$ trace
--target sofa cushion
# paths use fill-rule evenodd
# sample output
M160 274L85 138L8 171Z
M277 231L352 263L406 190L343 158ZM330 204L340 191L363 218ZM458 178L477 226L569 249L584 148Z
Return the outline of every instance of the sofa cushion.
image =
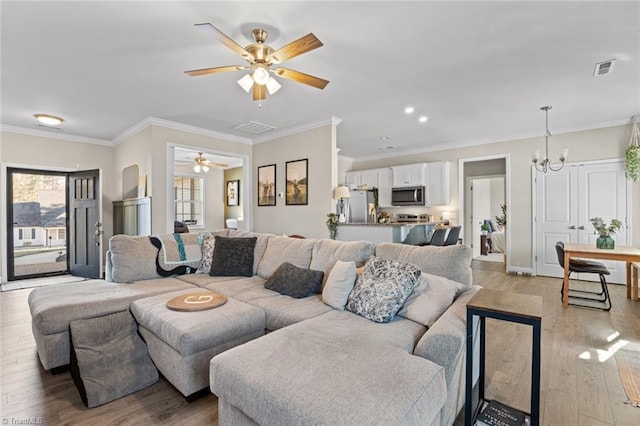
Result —
M412 291L421 272L417 267L408 263L394 260L372 257L365 265L365 269L357 280L353 290L349 296L347 304L347 310L377 322L389 322L401 308L407 298Z
M268 240L274 236L274 234L264 233L260 233L245 231L231 229L228 236L238 238L247 238L256 237L256 243L254 253L253 275L257 274L258 266L265 252L267 246Z
M207 274L187 274L174 277L179 280L199 287L204 288L211 284L219 282L228 282L237 280L245 278L240 276L211 276Z
M264 278L269 278L282 263L287 262L301 268L309 268L310 264L313 247L317 240L309 239L299 239L279 236L269 238L265 252L259 265L257 270L257 274Z
M233 238L215 237L215 246L211 266L210 275L215 276L253 276L254 253L257 237L245 238Z
M356 266L364 265L369 258L374 255L374 251L375 245L370 242L362 241L346 242L327 239L322 239L317 241L313 248L310 268L323 271L325 275L323 286L326 282L330 272L337 261L350 261L355 262Z
M158 249L152 245L148 236L131 236L118 234L111 237L109 241L110 261L112 266L110 277L113 282L122 283L156 278L160 277L156 269L156 258L158 253Z
M129 310L95 318L70 321L70 328L72 344L72 359L71 374L85 404L90 408L101 405L142 389L158 381L159 375L148 353L147 348L137 331L137 325Z
M323 271L317 271L312 269L300 268L288 262L283 262L265 283L265 288L276 291L281 294L290 296L296 298L300 298L307 297L320 292L324 275Z
M29 295L28 302L32 317L33 324L42 334L46 335L68 331L70 322L77 319L84 319L97 317L129 309L130 303L134 300L144 297L164 293L171 291L193 288L191 284L172 278L171 277L138 281L131 284L122 284L106 282L101 280L91 280L82 282L35 288Z
M424 272L445 277L464 284L466 288L470 287L473 283L471 265L472 255L472 251L471 247L464 245L456 245L440 247L428 246L415 246L403 244L391 243L381 243L376 246L376 256L380 257L408 262L417 266Z
M211 360L210 377L211 390L223 400L243 411L247 416L264 424L334 424L338 425L435 424L446 397L442 367L410 354L407 350L418 337L414 335L414 331L424 332L424 327L401 318L386 324L375 323L347 312L331 311L321 316L290 326L218 355ZM387 340L398 342L401 335L408 344L386 344Z
M276 293L272 295L263 294L263 297L258 297L259 292L241 293L240 298L245 298L245 302L252 305L263 309L266 315L266 330L273 331L322 315L333 310L328 306L321 301L321 296L317 294L309 297L298 299ZM271 290L264 289L265 293Z
M322 299L324 303L338 310L344 310L349 296L355 283L356 277L356 266L354 262L350 262L336 261L328 276L322 292Z
M417 283L413 291L404 304L398 315L429 327L442 315L452 303L457 293L465 287L463 284L447 279L447 278L423 272L419 278Z

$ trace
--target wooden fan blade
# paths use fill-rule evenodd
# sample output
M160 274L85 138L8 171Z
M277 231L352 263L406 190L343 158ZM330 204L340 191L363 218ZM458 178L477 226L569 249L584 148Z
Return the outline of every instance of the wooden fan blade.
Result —
M254 60L253 54L252 56L247 50L225 34L210 23L203 23L199 24L194 24L198 29L206 33L222 42L226 46L236 53L241 56L245 59L251 62Z
M307 74L297 71L285 68L276 68L274 71L276 75L304 84L320 89L324 89L329 82L330 81L311 75Z
M184 73L190 76L199 76L203 75L220 73L243 70L249 68L245 66L235 65L233 66L226 66L209 68L192 70L186 71Z
M210 166L225 168L227 168L229 166L228 164L220 163L211 162L207 162L207 165Z
M323 46L323 44L312 32L278 49L269 55L267 57L267 62L278 64L294 57Z
M253 99L254 101L267 99L266 98L266 86L264 85L254 84L253 87Z

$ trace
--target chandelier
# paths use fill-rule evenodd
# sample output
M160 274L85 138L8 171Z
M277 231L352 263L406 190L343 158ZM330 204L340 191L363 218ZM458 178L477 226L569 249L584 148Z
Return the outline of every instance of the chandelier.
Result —
M549 138L552 134L549 132L548 119L548 113L552 106L544 106L539 109L545 111L546 124L545 139L545 157L540 162L540 154L538 150L535 156L532 160L533 164L537 171L545 173L550 170L551 171L558 171L562 169L565 161L568 155L568 149L565 148L560 158L560 165L554 168L551 164L549 157Z

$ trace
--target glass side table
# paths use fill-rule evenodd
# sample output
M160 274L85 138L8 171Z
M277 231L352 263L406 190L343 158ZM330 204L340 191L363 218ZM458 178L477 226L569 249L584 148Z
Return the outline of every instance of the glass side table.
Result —
M472 426L485 399L485 335L486 329L485 322L486 318L491 318L523 324L532 326L533 334L531 377L531 388L530 415L532 426L538 426L540 418L540 375L541 341L542 298L538 296L505 292L487 289L481 289L467 304L466 380L465 425ZM478 386L476 391L473 387L474 377L474 331L479 323L479 345ZM478 316L478 321L473 319Z

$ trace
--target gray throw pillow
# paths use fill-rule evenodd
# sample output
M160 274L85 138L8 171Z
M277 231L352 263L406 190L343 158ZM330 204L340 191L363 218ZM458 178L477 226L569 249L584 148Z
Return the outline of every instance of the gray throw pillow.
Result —
M253 276L253 271L254 251L257 239L256 237L248 238L228 238L216 236L215 239L210 272L210 276Z
M411 293L421 273L420 269L413 265L405 262L376 257L372 257L366 262L363 273L358 278L347 302L347 310L376 322L385 323L391 321L396 314L402 307L405 301Z
M322 283L325 272L310 269L300 268L290 263L286 262L280 265L269 279L265 283L265 288L296 298L304 298L320 292L322 288Z

